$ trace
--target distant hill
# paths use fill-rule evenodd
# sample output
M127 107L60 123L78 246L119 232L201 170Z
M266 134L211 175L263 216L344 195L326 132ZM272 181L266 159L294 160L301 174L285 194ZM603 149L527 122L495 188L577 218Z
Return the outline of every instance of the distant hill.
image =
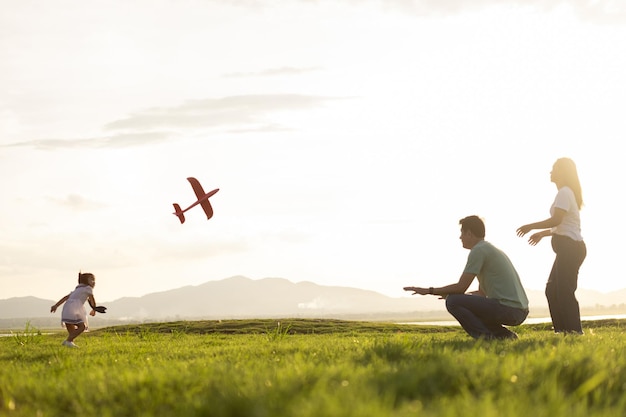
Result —
M254 280L239 276L217 281L212 281L196 286L187 286L163 292L153 293L140 297L126 297L107 303L108 311L106 315L99 315L91 319L92 326L100 326L119 321L156 321L192 319L266 318L281 317L363 319L374 320L423 320L450 319L443 301L435 297L423 296L392 298L373 291L346 287L324 286L309 282L294 283L283 278L269 278ZM51 323L59 327L60 311L50 315L50 307L57 300L47 300L34 297L20 297L0 300L0 328L12 328L17 322L19 327L28 319L34 324ZM608 294L580 289L577 294L582 309L609 311L614 314L619 310L625 311L626 289ZM531 304L531 315L547 315L547 306L544 294L539 291L528 291Z

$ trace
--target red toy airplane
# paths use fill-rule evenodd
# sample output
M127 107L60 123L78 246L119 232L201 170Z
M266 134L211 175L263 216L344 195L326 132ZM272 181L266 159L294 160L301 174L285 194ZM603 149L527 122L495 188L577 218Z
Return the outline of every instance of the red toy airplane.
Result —
M187 179L190 183L198 199L198 200L182 211L180 207L177 203L173 204L175 210L174 214L179 218L181 224L185 222L185 218L183 213L187 211L197 205L200 204L204 211L207 216L207 219L210 219L213 215L213 210L211 205L208 199L220 190L216 188L208 193L205 193L201 185L197 179L192 177L188 177Z

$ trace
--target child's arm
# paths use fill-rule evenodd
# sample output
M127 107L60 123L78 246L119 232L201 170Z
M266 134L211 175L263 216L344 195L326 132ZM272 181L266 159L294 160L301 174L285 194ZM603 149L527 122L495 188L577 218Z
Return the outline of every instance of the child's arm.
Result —
M68 300L69 296L69 294L60 299L55 305L54 304L51 308L51 313L54 313L58 307L66 301Z
M93 295L89 295L88 298L88 302L92 310L91 311L89 314L94 317L96 313L95 308L97 304Z

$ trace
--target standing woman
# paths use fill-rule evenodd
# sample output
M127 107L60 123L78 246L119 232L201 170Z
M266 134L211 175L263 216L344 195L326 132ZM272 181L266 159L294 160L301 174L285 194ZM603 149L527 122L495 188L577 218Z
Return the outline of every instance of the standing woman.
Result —
M579 211L583 204L582 191L575 163L570 158L560 158L554 163L551 173L551 180L556 186L558 191L550 210L551 217L545 220L524 225L517 229L517 235L522 237L532 230L539 229L545 229L531 235L527 242L533 246L539 243L543 237L552 236L551 245L556 255L553 266L548 279L545 292L555 333L571 333L582 334L579 305L575 295L577 285L579 269L585 259L587 251L581 232Z

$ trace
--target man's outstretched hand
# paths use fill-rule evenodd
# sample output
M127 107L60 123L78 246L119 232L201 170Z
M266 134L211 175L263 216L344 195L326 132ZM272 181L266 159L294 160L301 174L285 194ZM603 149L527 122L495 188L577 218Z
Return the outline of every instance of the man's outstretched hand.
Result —
M415 287L409 286L411 287L404 287L403 289L406 291L413 291L413 293L412 295L418 294L423 295L429 294L429 289L427 288Z

